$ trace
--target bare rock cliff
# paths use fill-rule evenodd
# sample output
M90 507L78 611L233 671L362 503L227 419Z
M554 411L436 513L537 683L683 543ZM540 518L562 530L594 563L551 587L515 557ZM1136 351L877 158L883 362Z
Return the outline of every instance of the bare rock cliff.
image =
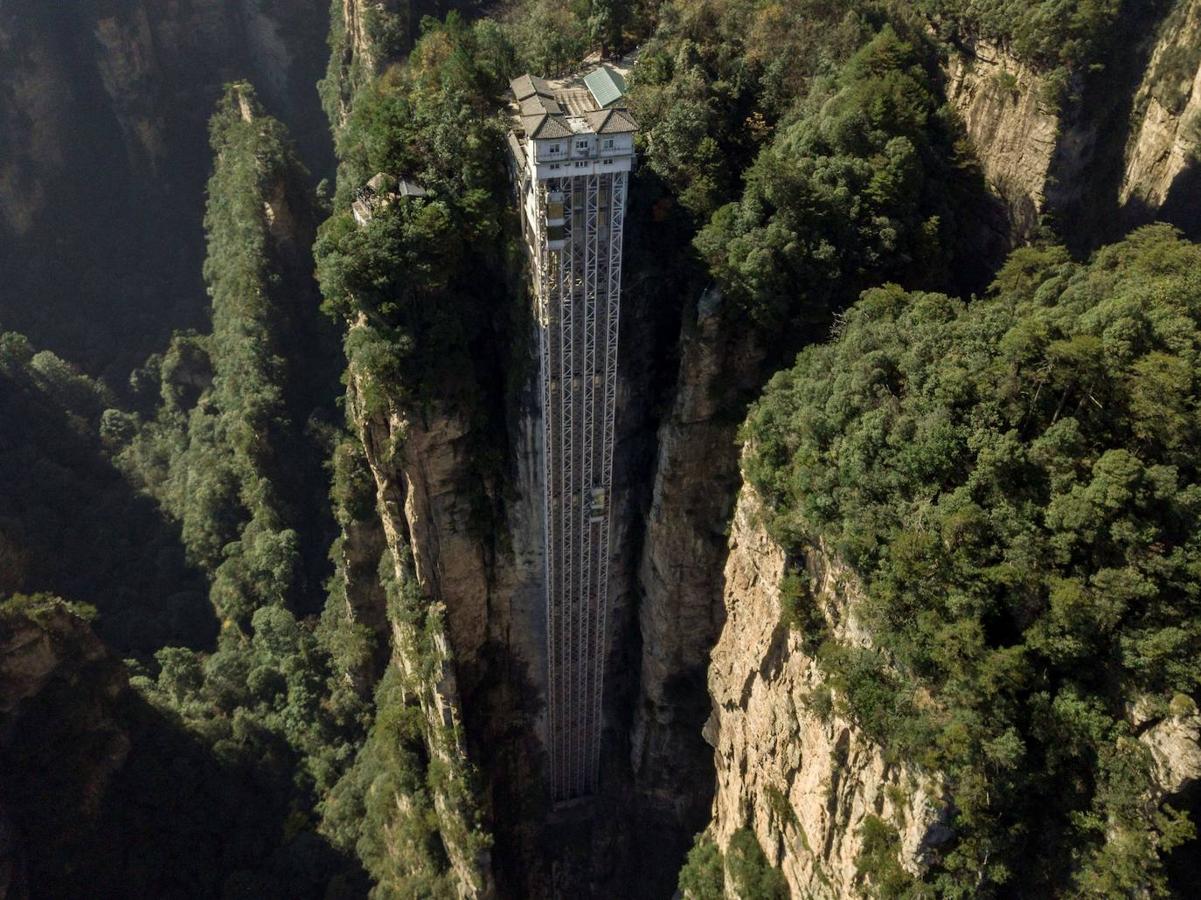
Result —
M1057 147L1059 116L1047 105L1045 80L1041 75L996 44L981 40L968 42L949 53L946 65L946 90L949 103L961 116L968 138L977 155L990 188L1003 201L1008 213L1011 239L1018 244L1033 232L1045 207L1047 179Z
M100 641L85 622L60 603L46 600L26 609L0 609L0 897L22 898L37 886L28 884L25 861L35 847L40 856L61 859L65 867L98 816L108 785L130 753L131 743L118 709L129 688L125 666Z
M744 486L734 515L723 597L727 620L713 652L708 678L714 709L704 734L716 751L717 788L710 831L723 849L738 829L751 828L771 863L781 869L794 896L835 898L861 895L855 863L863 848L860 829L870 815L896 827L900 835L899 863L914 874L922 870L927 849L948 837L937 781L909 764L893 761L830 704L815 699L827 688L815 658L804 650L801 634L781 620L779 585L787 563L785 553L760 524L760 503L754 491ZM810 550L805 561L810 586L838 640L865 642L854 621L856 578L819 545Z
M201 281L203 193L210 160L207 123L226 82L251 81L268 109L287 124L309 166L318 171L331 163L328 128L313 86L320 74L328 22L326 4L299 0L193 0L165 3L136 0L78 3L9 0L0 5L0 280L12 289L0 298L0 313L9 327L44 337L44 344L96 370L113 360L104 347L129 345L124 372L164 342L172 327L200 326L206 301ZM71 313L80 303L100 313L85 320ZM69 269L55 264L64 255L74 261ZM14 302L35 295L39 303Z
M720 294L712 288L686 317L676 394L670 413L660 427L655 479L638 576L642 592L639 619L641 637L640 686L631 743L632 763L647 825L671 824L687 840L707 817L713 779L712 755L698 735L710 709L704 680L709 652L721 630L724 613L721 602L722 569L727 554L727 528L739 482L736 434L740 399L757 385L764 353L745 332L722 327Z
M1125 154L1125 166L1120 194L1122 204L1138 203L1153 213L1164 206L1183 173L1201 163L1201 0L1189 0L1180 5L1165 23L1135 98L1132 128Z
M352 372L347 399L376 485L379 520L393 570L391 577L401 584L415 578L420 604L433 613L419 620L391 619L392 664L403 672L423 715L426 751L446 769L453 783L462 784L469 768L455 653L469 652L487 618L478 614L485 572L465 524L467 510L458 481L461 475L459 445L467 427L454 415L441 415L421 423L395 409L368 410L363 402L362 374ZM476 799L466 787L436 793L433 802L460 898L490 898L496 893L488 851L474 852L474 843L450 838L467 836L474 830Z

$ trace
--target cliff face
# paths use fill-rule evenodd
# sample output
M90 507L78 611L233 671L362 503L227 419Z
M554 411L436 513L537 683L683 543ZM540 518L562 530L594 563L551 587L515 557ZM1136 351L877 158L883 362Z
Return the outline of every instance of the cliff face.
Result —
M8 287L0 308L5 322L98 371L119 356L125 372L161 343L172 327L200 325L205 303L201 281L203 188L208 166L207 120L225 82L253 81L269 109L287 122L311 168L329 165L328 133L314 88L323 55L327 20L325 5L297 0L192 0L164 5L138 0L48 4L17 0L0 9L0 276ZM86 317L75 315L81 304L105 314ZM73 260L71 268L57 264L64 255Z
M1152 214L1166 208L1170 214L1187 202L1184 197L1191 182L1194 205L1196 201L1196 169L1201 163L1201 0L1185 0L1165 22L1134 100L1132 128L1125 150L1125 162L1119 198L1123 205L1135 205Z
M898 862L911 873L921 872L927 849L949 836L937 782L912 766L893 761L829 703L818 699L827 689L815 658L803 648L803 634L782 620L779 587L788 560L760 523L760 503L751 488L743 487L734 516L722 599L727 619L713 651L709 677L714 712L705 726L705 736L715 749L717 787L711 832L723 849L737 830L749 826L772 864L782 869L794 896L847 897L862 894L856 863L866 846L861 830L871 816L895 827L899 833ZM856 578L818 545L806 555L805 570L812 591L836 639L856 644L866 640L855 624Z
M353 413L376 484L386 544L395 553L408 549L422 596L445 609L446 672L453 675L453 689L443 693L442 707L464 728L456 751L485 775L484 793L496 845L490 860L506 896L542 896L563 892L657 896L671 887L689 832L673 833L671 847L649 855L639 850L636 837L662 836L664 826L680 829L673 813L656 823L644 821L631 785L629 709L637 686L636 572L643 535L640 510L647 502L653 422L652 387L656 341L652 298L636 290L628 292L622 325L623 368L619 379L614 468L614 522L611 540L609 644L605 685L602 786L591 813L562 819L550 810L544 749L546 661L541 446L534 334L519 337L526 373L504 412L508 440L505 484L493 483L477 469L480 419L470 401L441 402L419 415ZM687 663L701 692L685 731L700 748L699 728L704 719L703 668L694 658ZM647 771L674 771L679 762L661 747ZM661 801L671 808L695 794L692 785ZM634 852L643 860L642 879L630 882ZM711 594L696 594L693 601L710 605ZM713 632L707 628L696 646L705 647Z
M981 40L965 42L962 47L949 53L946 64L946 94L951 106L958 112L991 190L1002 200L1008 213L1010 238L1016 244L1026 239L1037 225L1046 204L1047 177L1057 146L1060 118L1046 100L1047 87L1044 78L996 44Z
M958 115L989 185L1006 207L1009 244L1025 242L1045 217L1054 222L1068 245L1082 256L1104 242L1118 239L1129 228L1155 220L1169 221L1194 235L1201 226L1196 200L1201 183L1201 1L1181 0L1175 3L1152 3L1126 6L1116 26L1128 37L1115 43L1096 70L1076 72L1060 85L1055 73L1041 71L1017 59L1005 46L963 34L947 51L944 66L946 95Z
M739 479L735 438L738 416L748 392L757 385L764 355L753 339L738 330L723 328L720 295L711 289L685 317L677 392L670 414L660 427L655 480L638 574L641 596L639 615L641 646L639 694L635 708L631 755L645 828L688 841L707 818L713 780L712 752L700 739L700 729L710 710L705 683L708 655L722 627L721 573L727 550L727 527Z
M26 862L34 852L65 870L97 817L109 782L130 753L130 740L121 722L117 707L129 688L124 666L96 637L86 623L58 603L36 603L36 609L0 609L0 896L21 898L31 889Z
M453 414L416 421L395 410L368 411L362 402L362 376L352 372L348 395L351 421L356 425L376 488L377 508L386 556L382 565L391 565L390 577L400 586L413 581L424 616L390 616L391 664L401 671L422 715L424 743L431 758L445 768L449 782L463 785L469 764L462 721L462 701L456 670L456 653L471 646L465 636L452 645L449 635L473 633L478 590L484 571L469 540L459 465L461 440L467 427ZM495 893L490 858L469 839L476 821L475 799L467 788L452 790L446 785L432 799L459 896L485 899ZM379 616L378 609L359 613L360 619Z

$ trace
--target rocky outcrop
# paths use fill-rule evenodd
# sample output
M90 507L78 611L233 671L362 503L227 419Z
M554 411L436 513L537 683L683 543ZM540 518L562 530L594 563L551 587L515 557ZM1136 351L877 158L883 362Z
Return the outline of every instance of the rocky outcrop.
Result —
M323 66L328 4L294 0L192 0L186 3L156 4L146 0L82 5L15 0L0 5L0 279L11 288L0 299L0 316L11 326L96 371L112 361L113 347L124 348L122 376L162 343L173 328L201 326L206 303L201 278L204 179L210 168L207 122L226 83L243 80L254 83L267 106L289 126L310 168L320 170L330 165L329 133L313 86ZM73 314L82 305L98 313L84 318Z
M1157 787L1167 796L1179 795L1201 779L1201 718L1195 712L1190 715L1172 716L1154 725L1139 738L1151 750Z
M937 780L908 764L895 762L840 712L813 655L805 650L803 633L782 620L779 586L789 560L761 523L761 506L753 490L744 486L733 519L723 598L727 620L712 654L708 680L714 709L704 734L715 750L717 788L710 831L722 848L740 828L751 828L771 863L782 869L794 896L843 898L862 894L855 864L863 848L860 830L869 817L876 817L899 832L898 862L915 875L925 867L929 850L949 837L946 808ZM805 567L809 585L835 639L864 645L868 638L855 623L856 583L854 575L818 544L806 554Z
M1045 207L1048 175L1056 152L1060 125L1057 111L1048 104L1046 78L997 45L984 40L966 41L948 52L945 74L947 99L961 117L968 138L978 158L990 189L1003 201L1008 213L1011 240L1018 244L1033 232Z
M467 523L470 512L463 489L463 439L469 429L456 415L426 416L421 422L389 406L386 410L368 409L363 400L363 374L352 371L348 394L351 421L356 424L376 486L379 520L393 570L391 577L400 585L415 581L421 615L414 619L391 617L392 664L402 670L423 714L426 751L448 772L447 779L462 786L469 766L457 672L457 658L467 662L482 643L480 633L488 618L479 612L487 597L486 572ZM488 852L476 850L476 841L450 839L470 835L476 826L476 798L468 788L436 792L433 802L460 897L486 899L496 893Z
M1178 796L1193 787L1201 778L1201 721L1195 700L1185 695L1177 694L1170 703L1145 695L1127 708L1130 723L1138 732L1138 740L1150 751L1154 787L1153 791L1157 798Z
M12 600L0 607L0 896L26 897L25 862L34 851L66 868L73 845L87 834L96 820L110 780L125 761L132 745L117 710L129 687L125 667L95 636L89 626L58 600Z
M631 757L644 818L664 834L675 834L686 840L704 823L711 800L712 756L698 734L710 710L705 680L708 656L722 626L721 577L727 550L727 529L739 479L735 438L738 422L749 392L758 384L764 354L747 330L723 327L720 293L710 288L685 320L676 396L669 417L661 424L653 495L638 573L641 596L639 619L641 639L640 681L631 740Z
M1126 148L1124 170L1119 199L1123 205L1136 204L1151 213L1158 211L1168 200L1173 188L1186 170L1201 164L1201 0L1185 0L1165 22L1134 101L1133 127Z

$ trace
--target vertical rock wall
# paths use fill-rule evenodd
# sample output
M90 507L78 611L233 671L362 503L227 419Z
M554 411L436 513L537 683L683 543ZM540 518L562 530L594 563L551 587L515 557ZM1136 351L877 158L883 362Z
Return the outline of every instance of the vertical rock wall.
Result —
M639 567L641 652L639 693L634 710L631 754L644 830L682 842L675 850L681 857L692 834L703 826L710 805L713 776L712 755L699 736L710 709L704 678L710 651L722 627L721 574L727 551L727 527L739 481L735 435L749 392L757 386L764 355L744 330L723 328L720 295L712 288L686 316L676 394L670 413L660 427L653 493Z
M714 708L704 734L715 750L717 785L711 832L722 848L741 827L753 830L771 863L783 871L794 897L842 898L863 894L855 863L863 847L860 829L869 815L895 826L900 834L899 862L910 872L921 872L927 847L949 836L937 782L911 765L890 760L882 748L862 734L852 722L816 699L818 690L828 690L815 658L803 649L802 634L781 620L779 586L788 562L784 552L763 529L758 496L744 486L734 515L723 595L726 622L712 653L709 682ZM856 579L820 546L812 547L805 561L810 586L836 638L857 644L867 640L854 622Z
M329 136L315 87L322 65L328 21L326 3L307 0L110 0L88 3L13 0L0 5L0 279L8 289L0 294L0 316L5 324L98 373L111 366L113 380L122 380L177 327L202 327L206 300L202 283L204 184L211 165L207 123L226 82L252 81L268 110L286 123L310 168L323 170L332 164ZM84 306L100 315L78 316Z
M1201 0L1184 0L1164 24L1135 97L1132 127L1125 150L1125 162L1119 199L1124 206L1135 206L1151 216L1170 205L1201 204L1201 180L1195 174L1201 163ZM1191 200L1184 197L1187 192L1192 194Z
M991 190L1003 201L1008 214L1011 243L1020 243L1033 232L1046 205L1047 176L1057 147L1059 120L1057 112L1047 104L1045 78L995 44L983 40L965 43L948 54L946 65L946 95L951 105L959 114Z
M474 852L463 838L474 830L476 799L466 784L469 765L463 722L462 701L456 669L456 653L469 654L486 619L479 614L486 572L466 527L467 510L462 487L462 441L467 429L462 418L448 413L417 422L395 410L370 412L362 404L361 374L352 373L348 393L351 419L357 427L376 486L379 521L398 583L415 577L422 603L435 613L428 620L446 623L428 636L422 623L391 620L392 665L399 667L415 695L424 720L425 743L430 756L448 772L447 778L463 786L434 794L433 801L459 895L465 898L488 898L495 894L490 855ZM458 646L452 651L452 638L458 636ZM405 564L412 558L412 572Z

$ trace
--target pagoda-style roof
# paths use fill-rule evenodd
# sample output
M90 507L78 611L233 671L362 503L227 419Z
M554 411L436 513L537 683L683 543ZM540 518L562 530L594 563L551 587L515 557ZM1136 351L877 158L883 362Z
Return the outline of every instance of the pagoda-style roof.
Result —
M591 130L598 134L632 133L638 131L639 127L627 110L623 108L611 108L588 113L585 117Z
M522 116L523 129L528 137L535 139L545 139L570 138L573 132L562 116L544 114L540 116Z

